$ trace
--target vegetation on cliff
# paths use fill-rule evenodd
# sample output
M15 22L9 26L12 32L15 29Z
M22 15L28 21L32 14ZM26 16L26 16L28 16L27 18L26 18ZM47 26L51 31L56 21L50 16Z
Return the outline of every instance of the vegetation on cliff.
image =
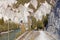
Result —
M3 17L1 20L0 18L0 32L3 32L8 31L8 23L9 25L9 30L14 30L19 28L19 24L13 23L15 22L11 22L7 23L9 22L4 22L4 21Z

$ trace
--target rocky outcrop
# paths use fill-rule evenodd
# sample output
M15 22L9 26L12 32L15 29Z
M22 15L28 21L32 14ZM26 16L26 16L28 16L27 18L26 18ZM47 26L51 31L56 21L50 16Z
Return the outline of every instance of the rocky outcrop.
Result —
M43 0L44 2L42 4L42 0L39 1L39 2L36 0L31 0L30 2L26 3L23 4L25 5L19 4L19 7L17 8L13 8L13 4L15 4L18 2L15 0L10 0L12 1L8 0L0 0L0 18L2 18L3 16L4 20L5 21L11 19L11 21L18 23L20 23L21 20L23 20L23 22L27 23L28 22L28 18L26 17L28 17L30 13L29 13L30 11L33 15L34 14L34 16L38 19L42 19L42 16L43 14L46 15L46 13L49 13L50 9L51 11L51 5L48 4L47 1ZM29 7L30 4L34 7L32 8ZM39 3L40 5L41 3L41 7L39 4L39 7L37 7ZM36 11L34 12L34 8ZM23 0L20 1L22 2ZM14 5L16 6L18 5ZM44 9L44 10L43 11L43 9ZM48 12L47 12L47 11L48 11Z
M55 40L60 40L60 0L57 0L55 5L53 9L52 9L50 14L49 15L48 25L47 30L50 34L55 35L53 36L57 39Z

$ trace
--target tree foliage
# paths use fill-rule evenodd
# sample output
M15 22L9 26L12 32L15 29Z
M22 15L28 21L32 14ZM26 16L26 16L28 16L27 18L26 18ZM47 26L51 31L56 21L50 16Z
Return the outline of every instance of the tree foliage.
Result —
M3 32L8 31L8 22L4 22L4 21L3 17L1 20L0 18L0 32ZM9 22L9 30L14 30L19 28L19 24L17 24L13 22Z
M35 17L31 16L32 23L31 28L34 29L35 29L36 26L37 28L37 23L36 25L37 22Z
M37 23L37 29L43 29L44 27L43 21L38 20Z
M1 26L4 22L3 16L1 20L0 18L0 24Z
M47 26L48 22L48 14L45 15L47 16L43 16L43 20L42 18L45 28Z

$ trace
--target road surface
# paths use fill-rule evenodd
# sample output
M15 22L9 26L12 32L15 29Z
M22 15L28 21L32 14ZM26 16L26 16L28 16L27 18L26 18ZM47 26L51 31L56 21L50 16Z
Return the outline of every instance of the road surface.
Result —
M57 40L54 38L46 32L41 30L39 31L32 31L27 34L18 40Z
M40 33L38 37L34 39L37 40L57 40L50 35L44 31L39 31Z

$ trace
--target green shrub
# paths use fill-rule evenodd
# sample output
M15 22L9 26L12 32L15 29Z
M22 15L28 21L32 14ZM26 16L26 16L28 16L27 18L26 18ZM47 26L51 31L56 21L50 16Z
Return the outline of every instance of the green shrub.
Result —
M43 21L38 20L37 23L37 29L44 29L44 26Z
M42 20L45 27L47 26L48 22L48 14L45 15L47 16L43 16Z
M0 32L3 32L8 31L8 22L5 22L2 26L0 23ZM19 28L19 24L17 24L13 22L11 24L9 21L9 30L14 30Z
M0 18L0 25L3 25L4 23L4 21L3 16L1 20Z
M37 23L36 25L37 22L35 17L31 16L32 23L31 28L34 29L35 29L36 26L37 28Z

